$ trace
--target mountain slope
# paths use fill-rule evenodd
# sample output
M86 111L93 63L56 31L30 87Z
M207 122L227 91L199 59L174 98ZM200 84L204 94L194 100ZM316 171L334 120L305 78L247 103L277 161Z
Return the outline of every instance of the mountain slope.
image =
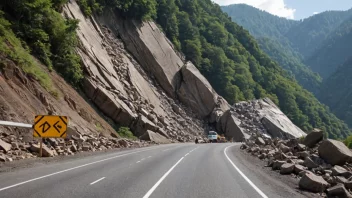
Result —
M302 21L298 25L293 27L289 30L285 36L289 39L293 47L298 51L306 58L310 57L314 52L315 50L319 48L326 38L348 18L352 15L352 10L347 11L328 11L314 15Z
M322 89L318 96L320 100L329 106L332 110L339 118L343 120L351 127L352 127L352 80L351 76L352 72L352 57L339 67L336 72L332 75L326 80L323 82Z
M99 28L94 20L86 21L75 2L66 14L80 19L79 38L85 42L78 45L70 45L66 48L67 41L62 39L60 33L74 33L78 25L76 20L61 21L57 20L52 20L51 16L60 16L52 9L52 2L48 0L33 0L26 2L14 1L21 4L19 8L30 17L34 17L32 23L30 18L12 27L23 41L30 43L29 48L36 49L36 56L40 56L44 62L48 57L54 64L55 70L76 68L62 64L60 54L66 55L66 61L71 61L70 55L75 55L72 49L77 49L83 63L85 75L82 84L87 95L101 110L104 114L120 124L131 126L137 135L150 129L160 132L167 130L166 134L182 141L189 139L200 131L200 121L187 115L193 115L184 112L174 100L177 96L172 92L178 89L183 76L177 71L183 63L175 53L153 22L147 22L141 23L141 19L146 20L155 19L163 29L171 42L186 55L187 59L192 61L209 81L216 91L231 103L242 100L267 97L271 98L292 121L307 132L314 127L322 128L330 138L341 138L347 136L350 132L345 124L339 120L332 114L310 93L304 89L262 51L253 37L244 29L230 20L228 16L221 11L220 7L209 0L194 1L184 0L135 0L115 1L105 0L77 1L88 17L90 10L98 14L101 9L117 11L123 20L117 20L113 17L108 18L127 34L123 35L136 42L126 42L129 49L135 50L134 55L139 62L144 64L151 74L159 72L157 77L160 84L154 83L153 78L143 78L143 72L139 75L135 72L139 68L134 59L126 54L115 54L123 45L108 38L109 29L104 31ZM12 3L5 3L8 19L20 18L22 13L13 12L18 8ZM148 91L164 108L158 107L143 97L143 91ZM142 79L136 86L130 81L132 77ZM54 27L64 27L64 31L56 32ZM150 82L149 90L143 89L146 82ZM55 3L62 3L67 1L55 1ZM160 87L165 88L162 92Z
M279 17L275 16L265 11L260 10L251 6L244 4L233 4L235 5L222 6L221 9L229 15L233 21L242 26L246 29L255 37L262 37L275 38L281 40L286 40L285 34L293 27L299 24L301 22L285 19L287 18Z
M252 35L256 37L261 49L265 52L274 60L287 71L305 88L314 93L318 92L321 81L319 75L313 73L308 66L305 65L302 60L303 59L302 55L293 48L290 41L286 36L288 32L301 24L301 22L278 17L266 12L250 6L242 4L234 4L236 5L223 6L221 7L224 12L228 13L232 20L247 29Z
M258 38L257 40L261 49L269 55L273 59L279 63L285 70L289 72L291 76L297 80L302 86L313 93L319 93L320 87L322 81L321 77L317 74L312 72L300 59L298 54L288 46L284 46L278 41L273 39L265 38Z
M323 78L327 78L336 71L336 69L351 57L352 57L351 50L352 52L352 17L350 17L334 30L328 36L320 46L305 62L311 67L313 71L318 72Z

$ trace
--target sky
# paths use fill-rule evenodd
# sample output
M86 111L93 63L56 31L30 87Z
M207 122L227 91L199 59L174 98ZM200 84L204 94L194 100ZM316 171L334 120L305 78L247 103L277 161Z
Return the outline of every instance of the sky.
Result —
M272 14L290 19L300 20L306 18L315 14L329 10L347 10L352 8L352 0L212 0L221 5L228 5L233 4L244 3L266 11Z

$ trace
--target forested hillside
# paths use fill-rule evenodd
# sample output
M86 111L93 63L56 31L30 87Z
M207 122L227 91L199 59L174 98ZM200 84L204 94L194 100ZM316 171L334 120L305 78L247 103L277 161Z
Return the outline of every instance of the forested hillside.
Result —
M227 13L232 19L234 21L248 30L252 35L256 37L261 49L287 71L305 88L313 93L317 93L319 89L321 81L320 76L312 72L310 68L303 63L303 56L293 48L291 42L286 36L290 30L301 24L301 22L279 17L272 15L267 12L258 9L244 4L235 4L237 5L222 6L222 10Z
M304 89L295 81L277 64L261 51L255 39L244 29L231 21L230 17L221 11L221 7L209 0L126 0L122 1L116 0L92 0L88 1L80 0L79 3L87 16L95 12L99 14L103 9L116 9L125 17L141 20L155 19L163 29L165 33L175 46L185 54L187 58L193 62L210 82L219 94L223 96L231 103L242 100L266 97L272 98L288 116L306 132L314 127L322 128L330 138L341 138L347 136L350 132L345 124L338 119L310 93ZM66 0L59 1L41 0L16 1L7 4L1 3L2 8L5 12L5 18L12 23L6 26L12 29L17 36L41 61L59 71L74 83L79 81L80 70L76 69L79 62L72 50L75 45L74 36L70 36L75 29L77 21L63 20L57 12ZM65 40L66 37L74 40Z
M274 39L266 38L257 38L260 48L265 52L273 59L279 63L283 68L305 88L315 94L319 92L322 79L319 74L312 72L309 67L306 66L299 57L301 55L291 48L290 45L283 46L280 42Z
M246 5L232 5L221 8L230 13L233 20L242 24L245 28L249 29L252 34L256 36L261 48L282 66L282 67L293 74L300 84L317 95L319 99L330 107L330 108L338 117L351 125L350 111L349 109L351 104L348 89L350 89L349 81L351 57L352 48L350 44L352 41L352 10L344 11L327 11L297 22L288 29L286 24L289 20L274 16ZM312 70L324 78L322 78L310 71ZM285 32L279 32L281 26ZM321 79L325 82L321 85ZM266 28L262 28L264 23ZM266 23L270 21L273 23ZM341 67L336 71L339 66Z
M328 11L318 14L312 16L308 18L303 20L300 24L294 27L287 32L286 36L290 41L293 47L295 48L306 58L310 57L315 51L315 50L319 48L327 37L348 18L352 15L352 10L347 11Z
M242 26L246 29L255 37L259 37L274 38L283 41L287 40L285 34L293 27L299 24L299 21L290 20L282 17L278 17L266 12L245 4L234 4L236 5L223 6L220 8L231 17L233 21Z
M351 76L352 72L352 55L351 58L339 67L337 71L326 80L322 86L322 90L318 96L321 100L323 102L329 106L338 117L344 120L352 128L352 80Z
M336 69L351 57L352 57L352 16L346 20L329 35L315 52L305 61L312 69L320 74L323 78L327 78L336 71Z

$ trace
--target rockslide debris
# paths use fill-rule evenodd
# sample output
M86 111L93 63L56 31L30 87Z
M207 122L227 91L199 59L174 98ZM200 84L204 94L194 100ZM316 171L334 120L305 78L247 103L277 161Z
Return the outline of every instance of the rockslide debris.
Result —
M277 138L272 139L262 135L253 133L251 137L242 144L240 148L257 157L267 162L267 167L272 167L273 170L277 170L282 174L287 174L299 178L299 188L315 193L325 194L329 196L344 197L352 197L350 190L352 190L352 152L341 142L329 139L323 140L323 130L315 129L303 139L295 138L284 140Z

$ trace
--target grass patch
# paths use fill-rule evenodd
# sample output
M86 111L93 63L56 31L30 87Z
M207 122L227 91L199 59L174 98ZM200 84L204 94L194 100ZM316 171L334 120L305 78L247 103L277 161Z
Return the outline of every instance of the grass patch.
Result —
M4 55L9 59L15 62L15 64L19 66L25 73L30 74L35 77L44 88L50 92L55 92L52 86L52 82L48 74L38 65L34 59L30 54L29 50L24 48L21 42L15 35L10 28L10 23L2 17L0 12L0 53Z
M98 122L97 121L96 125L95 125L98 132L101 132L103 129L102 125Z
M126 138L134 140L137 140L138 138L134 136L132 132L131 133L130 128L126 127L121 127L117 130L117 134L118 133L120 137Z

